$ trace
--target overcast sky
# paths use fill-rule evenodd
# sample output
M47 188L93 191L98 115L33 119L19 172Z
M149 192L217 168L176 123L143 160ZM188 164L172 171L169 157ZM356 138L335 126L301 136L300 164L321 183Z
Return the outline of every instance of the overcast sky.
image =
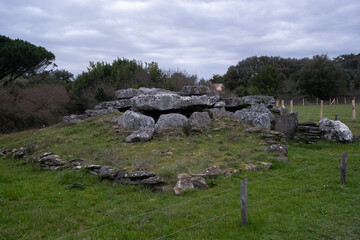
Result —
M55 54L56 62L60 69L65 69L75 74L85 71L90 61L106 61L111 63L116 57L140 60L147 62L156 61L162 69L180 69L207 79L214 74L224 74L228 67L247 57L264 55L296 58L311 57L316 54L326 54L330 57L335 57L341 54L360 53L360 0L354 0L266 0L217 0L201 1L179 0L121 1L103 0L94 1L90 0L0 0L0 34L14 39L19 38L44 47Z

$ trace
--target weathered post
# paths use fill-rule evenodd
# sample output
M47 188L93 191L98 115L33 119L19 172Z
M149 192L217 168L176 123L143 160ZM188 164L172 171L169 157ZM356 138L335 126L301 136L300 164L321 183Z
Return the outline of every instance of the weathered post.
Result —
M305 105L305 101L303 97L302 102L303 107Z
M279 107L279 100L276 100L276 107Z
M356 121L356 117L355 106L355 100L356 99L352 100L352 120L355 121Z
M292 114L293 112L293 100L290 100L290 110Z
M341 184L346 184L346 173L347 161L348 155L347 157L347 152L345 152L342 154L341 161Z
M337 96L336 101L337 106L339 104L339 100Z
M322 99L320 102L321 103L320 116L320 120L323 119L323 107L324 103Z
M346 96L344 99L344 104L346 104Z
M245 226L246 226L248 221L247 212L247 178L244 178L241 182L241 209L242 225Z
M284 100L281 100L281 107L284 108L285 108Z

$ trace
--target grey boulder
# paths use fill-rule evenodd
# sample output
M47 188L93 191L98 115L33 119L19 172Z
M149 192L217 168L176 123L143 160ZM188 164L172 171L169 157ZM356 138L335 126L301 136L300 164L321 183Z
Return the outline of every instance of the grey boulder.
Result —
M117 98L118 99L129 99L139 94L139 90L131 88L127 88L129 89L122 89L115 91L115 95Z
M129 110L125 112L123 116L121 116L118 120L118 124L124 128L136 130L138 130L142 128L154 128L155 126L155 122L153 118L140 113Z
M181 114L176 113L173 113L169 114L164 114L160 116L155 126L155 132L159 133L162 132L173 129L174 128L179 128L183 126L188 123L188 118L185 116Z
M145 142L149 141L153 138L154 132L154 128L142 128L140 129L135 131L130 135L128 137L127 136L125 141L129 143L134 142Z
M270 111L263 105L252 105L250 109L246 109L238 110L233 114L234 118L238 119L248 124L252 124L252 125L261 127L266 129L270 129L271 125L272 115Z
M323 138L327 140L346 143L347 142L351 142L353 138L353 135L351 131L346 125L339 121L334 121L327 118L323 118L323 119L319 121L319 129L321 130Z
M204 95L218 95L217 91L212 89L207 86L201 85L195 85L193 86L184 86L180 92L180 95L183 96Z
M192 113L189 119L189 121L190 125L198 127L200 127L208 125L211 123L211 119L208 113L206 112L196 112Z

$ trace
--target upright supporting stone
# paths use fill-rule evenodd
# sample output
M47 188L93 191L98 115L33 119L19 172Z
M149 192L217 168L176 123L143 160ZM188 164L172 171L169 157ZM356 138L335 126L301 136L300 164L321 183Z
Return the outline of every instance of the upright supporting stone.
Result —
M247 178L244 178L241 182L241 209L242 225L245 226L246 226L248 221L247 212Z
M346 184L346 173L347 161L348 155L347 157L347 152L345 152L342 154L341 161L341 184Z
M320 120L323 119L323 107L324 103L322 99L321 101L321 105L320 114Z
M356 117L355 104L355 100L356 99L352 100L352 117L353 121L356 121Z
M293 113L293 100L291 100L290 103L290 112Z

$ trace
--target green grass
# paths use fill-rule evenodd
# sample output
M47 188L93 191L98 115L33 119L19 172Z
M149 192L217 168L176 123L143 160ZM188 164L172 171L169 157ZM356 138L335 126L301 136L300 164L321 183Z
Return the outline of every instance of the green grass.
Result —
M179 171L194 172L214 164L236 168L246 162L273 161L272 169L253 172L245 172L228 178L221 177L207 181L212 187L206 190L191 190L178 197L169 192L154 192L148 188L115 184L106 181L102 182L96 177L83 172L62 171L48 172L40 170L38 166L23 160L0 159L0 239L161 239L165 236L169 239L360 239L360 160L359 143L341 144L322 142L312 145L290 142L289 155L290 163L275 162L273 155L263 155L263 146L259 145L260 140L257 136L243 132L245 126L231 126L234 122L228 121L218 133L205 128L201 134L186 136L176 131L171 136L159 135L150 143L124 144L124 135L116 135L107 121L115 116L109 116L105 119L93 119L84 123L64 127L56 126L48 128L0 136L1 147L19 147L27 144L37 146L35 155L44 150L75 157L88 156L94 162L109 163L130 168L141 166L155 170L173 180L171 175ZM245 227L241 226L240 197L240 182L244 177L248 177L248 212L249 224ZM347 185L340 185L339 157L345 150L349 154ZM160 154L154 155L150 152L155 149L161 151L172 151L172 155ZM299 118L311 109L304 107L299 110ZM218 127L224 123L215 122L213 128ZM359 129L356 121L354 127Z

